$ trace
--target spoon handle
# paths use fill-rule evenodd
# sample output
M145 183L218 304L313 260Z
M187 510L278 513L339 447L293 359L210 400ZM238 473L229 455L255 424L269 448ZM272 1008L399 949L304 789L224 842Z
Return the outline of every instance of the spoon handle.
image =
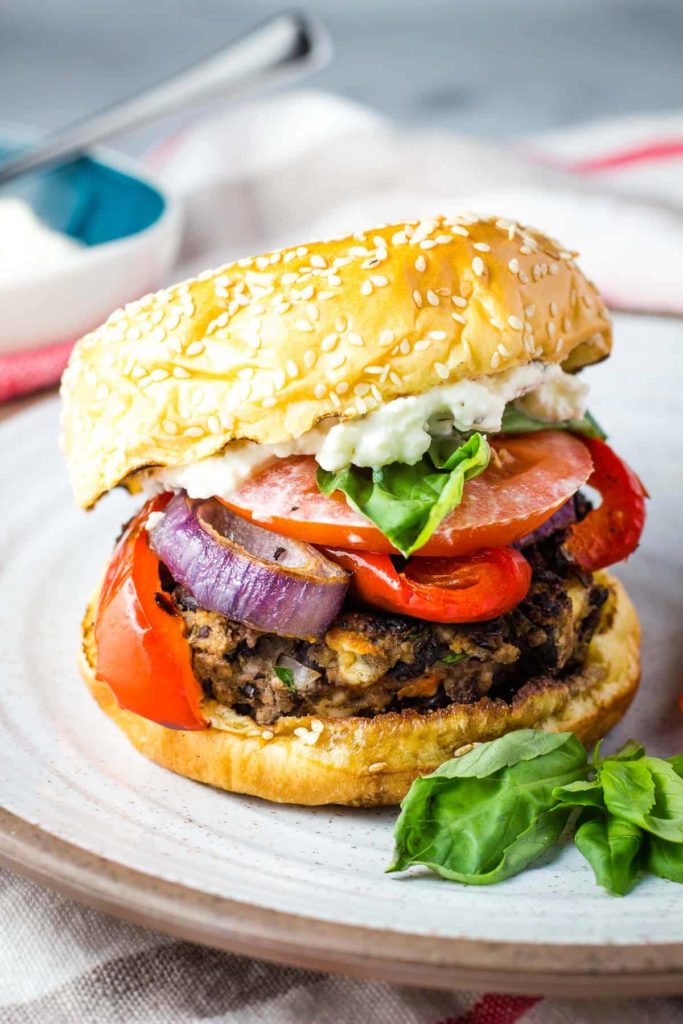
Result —
M0 185L27 171L69 160L82 154L87 148L109 136L220 97L234 98L258 86L277 86L317 69L329 59L331 47L327 34L320 23L308 14L287 11L277 15L188 68L130 98L109 107L50 134L35 145L0 164Z

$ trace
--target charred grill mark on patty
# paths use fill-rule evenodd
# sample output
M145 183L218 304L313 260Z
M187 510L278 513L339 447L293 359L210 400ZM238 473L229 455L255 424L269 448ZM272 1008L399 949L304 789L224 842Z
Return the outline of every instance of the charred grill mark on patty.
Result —
M386 711L413 708L423 713L455 703L473 703L486 694L511 700L523 685L537 678L562 679L582 660L608 592L589 576L577 576L561 554L561 534L526 551L533 568L532 585L526 599L510 613L490 622L462 625L436 624L352 605L345 607L322 639L314 643L267 634L198 607L191 594L162 577L162 587L169 590L186 624L196 673L206 695L266 725L285 715L370 716Z

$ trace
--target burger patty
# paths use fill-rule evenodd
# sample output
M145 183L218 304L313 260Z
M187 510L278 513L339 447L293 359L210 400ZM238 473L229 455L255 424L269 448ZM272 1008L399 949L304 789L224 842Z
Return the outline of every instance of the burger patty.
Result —
M190 593L167 579L163 582L185 622L195 671L206 695L265 726L286 715L365 716L408 708L429 711L454 703L474 703L486 694L510 699L521 686L537 676L561 679L576 669L594 632L607 591L589 575L577 574L563 557L560 533L524 551L533 568L531 588L526 598L512 612L488 622L464 625L431 623L347 603L320 641L310 642L264 633L199 607Z

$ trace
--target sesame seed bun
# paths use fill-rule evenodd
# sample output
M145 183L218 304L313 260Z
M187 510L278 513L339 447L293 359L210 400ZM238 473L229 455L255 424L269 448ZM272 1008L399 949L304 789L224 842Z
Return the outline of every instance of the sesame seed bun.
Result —
M540 728L552 732L573 731L586 743L599 739L622 718L636 692L640 673L640 632L636 612L621 582L605 573L598 573L595 578L610 590L581 669L563 680L538 678L521 687L511 702L483 698L472 704L458 704L427 714L410 711L385 713L369 718L282 717L270 727L257 727L253 720L211 700L202 705L211 728L190 733L165 728L119 707L109 687L95 678L97 654L93 633L94 597L83 622L82 673L96 700L140 752L162 766L180 774L226 790L258 796L272 801L310 805L331 803L368 806L399 803L416 777L431 772L466 744L492 739L519 728Z
M77 502L86 507L142 466L179 466L215 454L235 438L276 444L298 438L326 416L353 418L397 397L420 393L442 384L499 372L535 360L559 363L571 370L606 357L611 347L611 323L594 287L579 270L572 255L541 234L506 221L465 216L394 225L242 260L142 299L113 314L103 326L77 343L62 381L64 449Z

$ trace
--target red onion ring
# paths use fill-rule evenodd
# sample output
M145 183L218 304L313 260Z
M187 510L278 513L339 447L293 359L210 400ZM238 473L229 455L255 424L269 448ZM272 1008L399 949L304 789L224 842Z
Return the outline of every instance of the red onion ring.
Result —
M557 531L573 525L577 520L576 498L572 497L535 530L520 538L514 542L514 547L521 549L536 543L550 536Z
M177 582L189 590L199 606L266 632L312 640L322 635L340 610L349 582L348 574L310 545L279 535L241 518L215 499L190 501L185 494L178 494L168 504L161 520L149 530L149 545Z

